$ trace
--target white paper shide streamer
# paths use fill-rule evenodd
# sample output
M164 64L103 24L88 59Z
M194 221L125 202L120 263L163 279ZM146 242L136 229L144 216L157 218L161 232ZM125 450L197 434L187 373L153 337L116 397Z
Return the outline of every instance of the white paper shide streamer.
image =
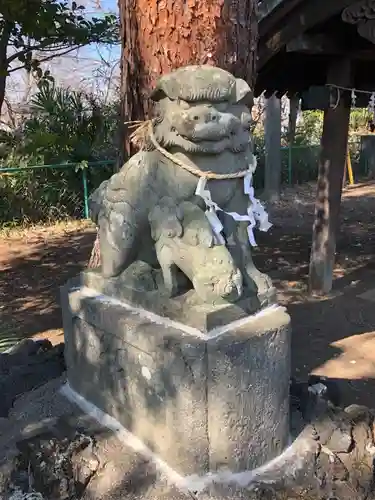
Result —
M252 177L256 167L256 159L253 155L253 162L249 167L248 173L244 177L244 192L249 198L249 205L247 210L247 214L242 215L235 212L226 212L219 207L212 199L210 191L206 186L207 178L203 177L199 179L195 194L201 197L205 202L207 208L205 213L214 233L217 244L225 245L225 240L222 234L223 226L218 217L216 212L221 211L229 215L237 222L243 222L245 221L249 223L247 229L249 241L252 247L257 247L254 235L254 230L256 225L260 231L267 232L272 226L268 219L268 214L261 203L254 195L254 189L252 183Z

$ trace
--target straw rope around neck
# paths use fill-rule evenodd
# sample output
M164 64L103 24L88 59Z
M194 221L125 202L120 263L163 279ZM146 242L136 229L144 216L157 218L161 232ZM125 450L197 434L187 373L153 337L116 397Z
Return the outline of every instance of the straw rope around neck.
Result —
M223 180L241 178L245 177L249 173L248 169L234 173L220 174L210 171L202 171L196 167L190 165L181 160L170 153L159 144L154 134L153 125L153 120L149 120L142 122L141 121L125 122L131 127L136 128L129 137L132 143L141 148L144 146L147 137L149 138L153 146L164 156L173 162L173 163L189 172L197 177L216 180Z

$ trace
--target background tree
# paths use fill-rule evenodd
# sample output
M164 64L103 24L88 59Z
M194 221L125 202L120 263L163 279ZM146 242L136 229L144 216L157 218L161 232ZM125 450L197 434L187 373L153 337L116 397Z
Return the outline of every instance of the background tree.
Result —
M102 18L94 18L89 19L84 16L85 7L77 5L73 0L71 8L66 1L50 0L1 0L0 5L0 112L4 102L7 77L13 72L24 68L29 71L35 72L38 78L51 78L49 72L43 73L40 64L89 44L94 43L118 43L118 21L115 15L107 15Z
M147 0L119 0L122 48L122 87L121 91L123 120L143 120L149 113L148 93L160 76L178 67L190 64L212 64L228 70L238 77L244 78L253 87L256 74L256 64L258 33L257 20L257 0L212 0L208 2L197 0L168 0L164 2L151 2ZM130 149L125 126L123 133L125 150L129 153Z

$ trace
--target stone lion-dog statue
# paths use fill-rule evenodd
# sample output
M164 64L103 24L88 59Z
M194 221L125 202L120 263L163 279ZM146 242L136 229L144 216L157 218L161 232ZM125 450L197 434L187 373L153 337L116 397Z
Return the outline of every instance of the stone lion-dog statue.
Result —
M184 271L181 261L181 245L178 249L176 239L159 236L156 240L152 236L152 215L160 204L161 200L167 198L177 207L187 202L196 206L195 214L199 223L194 226L199 233L200 228L207 232L207 226L204 216L207 208L203 199L196 194L198 179L205 176L212 199L222 210L216 214L222 226L221 241L214 244L224 248L213 251L208 245L205 265L211 268L216 266L218 275L223 264L237 270L241 278L229 295L240 296L257 296L261 305L272 303L274 299L274 290L270 278L258 270L254 264L248 234L248 222L235 220L230 213L247 214L249 207L249 196L244 191L244 179L242 173L250 168L253 158L250 130L251 122L252 91L246 82L217 67L203 65L182 67L160 79L151 95L155 105L155 117L149 121L143 136L142 148L126 162L122 168L96 190L91 197L90 206L93 221L97 224L101 259L101 272L104 277L116 277L137 260L145 262L156 268L161 265L170 293L178 293L176 281L167 269L173 264ZM222 296L226 285L217 286L215 274L210 272L213 282L210 286L207 282L203 288L211 288L210 299L216 294ZM198 238L198 242L189 253L187 240L182 242L186 249L183 259L194 260L197 254L197 245L206 246ZM168 246L168 264L165 263L165 252L160 247L161 240ZM226 258L208 261L216 252L225 254ZM232 274L227 272L227 291L232 289ZM185 269L193 269L195 264L191 261L185 265ZM178 237L183 238L183 223ZM198 282L193 281L194 288L198 292ZM201 288L199 294L206 295Z

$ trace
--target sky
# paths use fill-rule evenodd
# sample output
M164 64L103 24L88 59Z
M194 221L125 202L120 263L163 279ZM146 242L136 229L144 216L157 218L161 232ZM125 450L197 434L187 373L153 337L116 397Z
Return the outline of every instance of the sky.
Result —
M50 69L57 83L66 86L74 88L84 88L85 90L94 92L103 86L108 79L104 76L101 80L97 73L101 73L109 74L113 67L115 76L119 76L120 45L114 46L102 46L93 45L87 46L65 56L53 60L49 63L45 65L44 69ZM20 70L11 74L7 81L7 97L13 107L22 106L26 99L28 84L28 78L25 71ZM85 5L87 15L99 17L107 13L118 13L118 7L117 0L75 0L79 3Z
M89 13L96 17L106 14L111 13L118 14L118 7L117 0L89 0L86 2L81 2L86 4L86 8ZM120 46L114 47L104 47L100 47L101 53L103 57L106 57L111 59L116 57L120 58ZM89 46L84 48L81 52L82 56L97 58L98 55L96 46ZM99 9L98 10L97 5L99 5Z
M97 86L98 84L96 69L103 67L103 60L107 62L111 67L115 67L115 73L119 75L119 65L121 50L120 45L115 46L93 45L80 49L77 60L76 76L78 72L82 74L82 78L90 84ZM97 17L111 13L118 14L118 5L117 0L86 0L86 10L88 14Z

